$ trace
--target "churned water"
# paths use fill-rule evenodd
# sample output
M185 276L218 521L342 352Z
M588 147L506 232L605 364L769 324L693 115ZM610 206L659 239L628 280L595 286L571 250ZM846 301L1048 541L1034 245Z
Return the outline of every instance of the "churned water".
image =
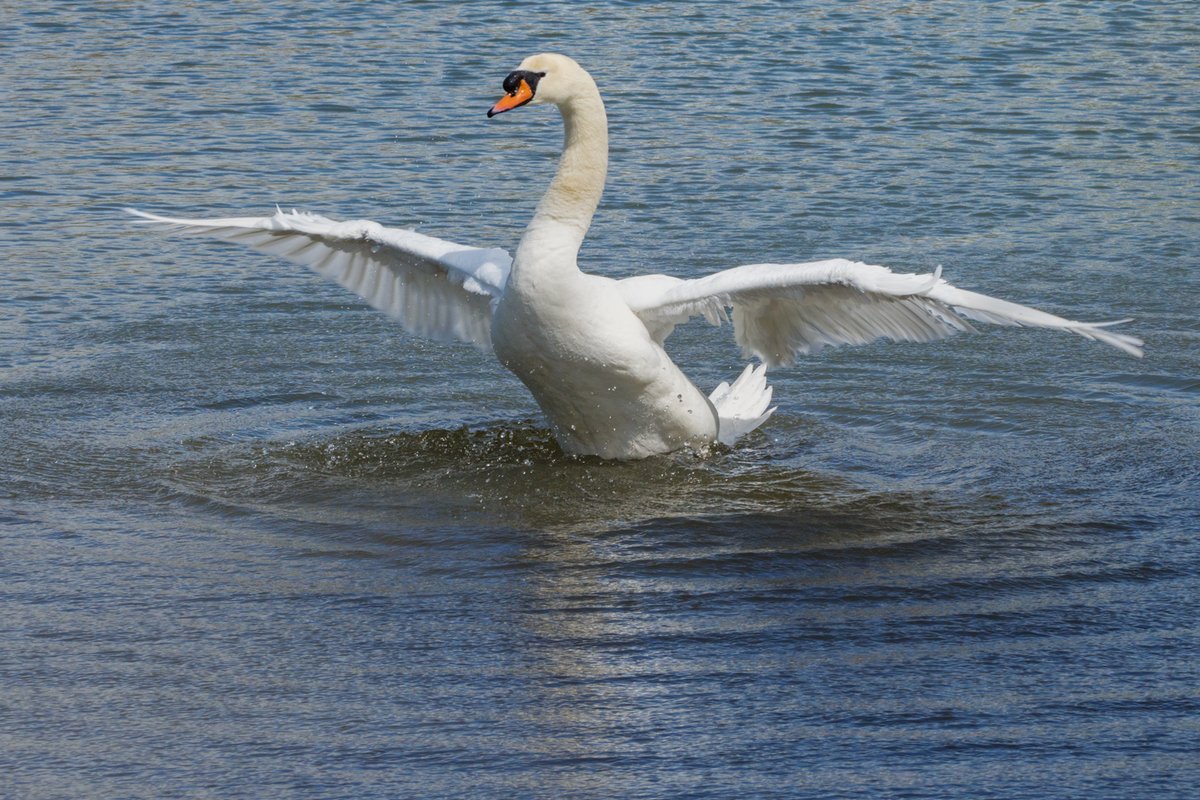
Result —
M1200 10L1182 2L408 3L4 3L0 82L0 791L7 798L760 797L1186 797L1200 784L1200 334L1196 320L1200 239ZM132 226L122 206L200 217L268 212L278 205L408 227L470 245L513 247L555 166L561 123L547 108L484 119L506 73L540 50L568 52L595 75L608 102L613 142L609 188L581 260L596 273L697 275L738 264L845 256L917 272L941 265L954 283L1086 320L1137 317L1124 329L1148 341L1144 361L1066 334L1003 329L926 345L880 344L825 353L771 375L780 409L770 424L731 451L618 464L562 457L523 387L486 355L411 338L342 290L295 266L235 248ZM671 352L706 390L743 366L729 332L696 324L676 332Z

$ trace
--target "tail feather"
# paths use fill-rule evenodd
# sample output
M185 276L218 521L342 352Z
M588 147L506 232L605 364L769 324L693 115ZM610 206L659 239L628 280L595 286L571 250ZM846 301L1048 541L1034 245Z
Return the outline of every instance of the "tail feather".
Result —
M719 384L709 397L718 414L718 442L731 447L738 439L756 429L774 413L776 407L769 407L773 392L766 382L766 366L748 365L732 385L726 382Z

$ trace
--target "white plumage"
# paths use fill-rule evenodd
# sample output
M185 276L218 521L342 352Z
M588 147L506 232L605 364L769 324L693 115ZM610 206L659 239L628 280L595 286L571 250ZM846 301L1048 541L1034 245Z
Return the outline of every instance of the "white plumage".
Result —
M277 211L273 216L217 219L177 219L131 210L136 216L153 223L240 244L308 267L350 290L415 334L441 341L468 341L483 350L490 350L492 302L503 293L512 259L503 249L470 248L408 230L387 228L370 221L336 222L313 213Z
M703 316L716 325L723 320L725 308L732 307L736 339L747 356L757 356L770 366L791 365L797 355L817 353L824 346L867 343L883 337L898 341L930 341L973 329L969 321L1006 325L1062 329L1105 343L1141 357L1141 340L1103 329L1129 320L1101 323L1085 323L1068 320L1022 305L955 288L941 278L941 269L927 275L897 274L883 267L839 259L803 264L764 264L741 266L698 279L684 280L662 276L637 277L620 282L628 304L663 340L672 326L693 316Z
M132 211L146 221L241 244L308 266L352 291L415 334L441 340L462 340L490 350L531 389L565 451L612 458L635 458L718 441L728 445L764 422L771 414L765 367L794 364L796 357L830 346L867 343L884 337L897 341L930 341L973 329L971 322L1061 329L1141 357L1141 340L1105 329L1114 323L1083 323L951 286L939 274L896 274L885 268L838 259L802 264L759 264L737 267L693 280L651 274L618 281L580 272L575 259L601 195L607 168L607 120L592 77L566 56L544 54L527 59L504 81L508 93L488 116L531 102L558 105L566 127L566 141L558 172L521 240L514 260L504 250L467 247L411 231L389 228L367 221L338 222L309 213L279 211L270 217L183 219ZM746 355L764 362L705 397L667 356L662 346L676 325L698 315L717 325L731 320L736 340Z

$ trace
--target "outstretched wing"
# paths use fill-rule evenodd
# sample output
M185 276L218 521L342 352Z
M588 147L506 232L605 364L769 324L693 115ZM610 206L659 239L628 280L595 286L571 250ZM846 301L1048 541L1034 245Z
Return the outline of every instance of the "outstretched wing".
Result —
M1141 340L1104 329L1118 322L1086 323L1068 320L1022 305L955 288L940 277L941 269L929 275L897 274L883 267L839 259L803 264L757 264L738 267L689 281L661 275L640 276L618 282L625 300L661 344L677 324L701 315L714 325L728 320L727 308L732 308L735 338L747 356L757 356L769 366L793 364L798 355L818 352L822 347L866 343L885 337L898 341L930 341L971 329L971 321L1007 325L1061 329L1113 346L1141 358Z
M470 248L407 230L388 228L367 220L337 222L314 214L278 211L273 216L253 218L193 219L170 218L129 209L145 222L237 243L302 264L339 283L397 321L409 332L439 340L463 340L485 350L490 348L492 303L503 293L512 259L503 249Z

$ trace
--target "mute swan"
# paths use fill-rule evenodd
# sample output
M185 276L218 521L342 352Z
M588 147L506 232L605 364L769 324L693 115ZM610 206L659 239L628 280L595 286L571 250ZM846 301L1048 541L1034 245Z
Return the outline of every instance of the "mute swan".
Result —
M828 346L866 343L882 337L907 341L929 341L972 329L969 321L1059 329L1104 342L1140 358L1142 341L1103 329L1112 323L1081 323L951 286L939 275L896 274L885 268L838 259L801 264L758 264L736 267L691 281L656 274L617 280L581 272L575 260L601 196L607 169L608 144L605 108L594 80L573 59L553 53L528 57L502 81L505 94L488 112L488 118L527 104L557 105L565 126L565 143L557 172L518 244L514 259L503 250L465 247L407 230L386 228L369 221L340 222L297 211L259 218L177 219L130 210L146 221L235 242L306 265L342 284L419 336L466 341L495 354L533 393L564 452L630 460L718 441L729 445L773 414L764 370ZM677 324L700 315L716 326L727 320L730 308L735 337L746 357L757 356L763 363L706 396L673 363L662 346Z

